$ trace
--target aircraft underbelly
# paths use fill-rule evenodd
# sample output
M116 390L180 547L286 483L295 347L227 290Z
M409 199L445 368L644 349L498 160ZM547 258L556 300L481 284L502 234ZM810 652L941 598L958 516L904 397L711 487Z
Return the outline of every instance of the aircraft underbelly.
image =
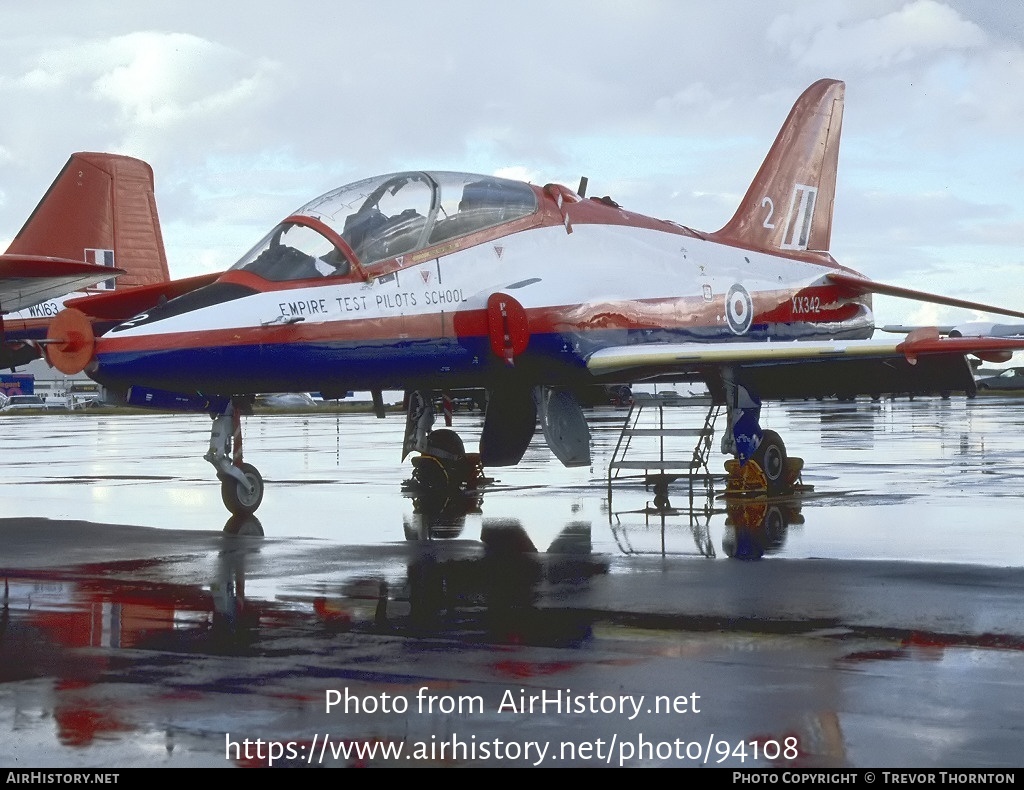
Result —
M454 373L471 367L471 360L461 359L466 355L450 341L424 341L393 344L363 342L358 344L310 343L279 345L244 345L101 354L93 377L108 387L122 390L135 384L179 391L200 391L230 394L313 391L332 386L343 386L347 389L403 388L409 380L434 379L447 372ZM445 359L447 371L439 369L439 359Z
M457 340L446 338L394 341L329 342L222 346L145 351L100 353L93 377L108 387L121 390L137 385L182 391L199 391L230 394L319 390L333 385L353 389L480 386L480 380L492 376L508 376L506 363L492 355L486 337ZM532 353L518 369L527 379L545 378L560 370L563 378L573 379L587 376L582 360L567 366L563 358L554 364L550 356L565 357L561 337L534 337ZM575 371L567 378L565 368Z

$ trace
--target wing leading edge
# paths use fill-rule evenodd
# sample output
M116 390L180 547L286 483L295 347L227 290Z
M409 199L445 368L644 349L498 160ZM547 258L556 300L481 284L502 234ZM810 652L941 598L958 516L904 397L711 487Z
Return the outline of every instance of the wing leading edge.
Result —
M1024 349L1023 338L941 338L934 329L915 332L900 342L865 340L658 344L611 347L593 353L586 364L591 373L604 380L644 380L703 379L713 391L720 391L723 371L728 368L733 378L766 399L946 392L974 392L974 380L965 355L973 354L989 361L1006 361L1013 351Z
M691 343L630 345L605 348L592 354L586 365L595 376L636 370L653 371L661 375L688 371L702 366L732 364L751 365L848 358L903 358L913 363L920 354L973 354L982 358L1000 357L1017 350L1024 350L1024 338L941 338L936 331L923 336L918 334L902 341L850 340L766 342L740 342L716 344Z
M589 357L586 367L596 376L642 374L646 377L692 374L702 368L727 365L758 366L847 359L902 359L912 365L921 357L930 355L961 356L972 354L988 361L1006 361L1012 352L1024 349L1024 338L964 337L955 338L939 337L938 332L930 329L916 331L902 341L874 340L851 340L760 342L739 342L716 344L687 343L679 344L642 344L612 347L599 350Z

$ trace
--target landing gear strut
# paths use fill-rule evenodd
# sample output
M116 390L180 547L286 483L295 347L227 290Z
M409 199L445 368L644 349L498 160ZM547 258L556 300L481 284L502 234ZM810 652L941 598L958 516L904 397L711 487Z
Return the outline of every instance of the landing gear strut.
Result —
M264 492L264 483L259 471L252 465L242 461L241 404L232 399L222 414L213 416L209 449L203 457L217 469L217 477L221 482L222 499L227 509L234 515L251 515L260 507Z

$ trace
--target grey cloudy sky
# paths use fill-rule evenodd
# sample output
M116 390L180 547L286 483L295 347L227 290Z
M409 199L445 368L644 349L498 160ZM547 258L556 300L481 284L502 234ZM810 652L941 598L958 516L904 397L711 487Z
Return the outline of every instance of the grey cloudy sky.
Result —
M289 3L254 0L105 3L88 0L4 4L0 40L0 243L6 246L72 151L97 150L135 155L152 163L171 270L177 277L225 268L289 211L332 187L378 173L415 167L499 173L575 187L581 175L590 176L591 194L610 194L626 207L711 231L727 221L799 92L821 76L843 79L848 85L832 251L838 260L878 280L1024 307L1024 3L947 0L728 0L716 3L664 0L485 3L473 0ZM970 313L880 299L879 322L964 320Z

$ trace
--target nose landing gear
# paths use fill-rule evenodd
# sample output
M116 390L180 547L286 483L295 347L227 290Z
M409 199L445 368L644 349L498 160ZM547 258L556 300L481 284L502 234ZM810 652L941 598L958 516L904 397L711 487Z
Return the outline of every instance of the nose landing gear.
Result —
M241 414L244 405L233 398L222 414L213 416L209 449L203 458L217 469L217 476L221 483L221 495L225 506L233 515L251 515L260 507L264 492L264 482L259 472L253 465L243 462L242 445Z

